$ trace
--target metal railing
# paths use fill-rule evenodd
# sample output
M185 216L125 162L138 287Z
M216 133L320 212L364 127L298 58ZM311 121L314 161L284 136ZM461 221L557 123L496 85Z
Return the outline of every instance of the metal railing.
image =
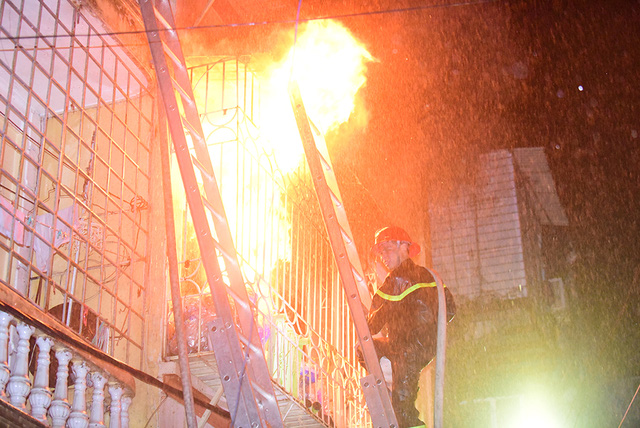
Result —
M15 289L44 311L49 312L98 348L135 367L140 367L143 359L145 321L143 316L148 272L147 256L149 241L148 219L150 142L154 99L147 89L149 82L119 42L108 35L103 23L86 8L79 9L78 3L70 0L48 0L29 2L8 0L0 3L0 131L2 150L0 161L0 283Z
M366 426L369 422L359 384L363 372L355 360L356 339L349 313L306 165L302 160L294 171L286 172L278 168L278 158L264 143L260 125L260 87L247 58L223 58L190 68L193 86L226 212L251 300L254 305L259 332L272 376L286 393L313 412L329 426ZM181 262L181 278L189 352L203 354L211 351L204 328L215 313L201 265L194 234L185 202L176 190L175 195ZM168 321L166 355L176 355L171 320ZM174 177L177 190L181 185L177 173Z

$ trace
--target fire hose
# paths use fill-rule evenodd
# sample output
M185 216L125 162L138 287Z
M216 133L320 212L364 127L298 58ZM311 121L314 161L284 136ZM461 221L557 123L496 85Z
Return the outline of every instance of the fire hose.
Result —
M444 385L445 360L446 354L446 338L447 318L446 297L443 283L439 275L433 270L427 268L435 280L438 294L437 338L436 347L436 366L435 383L434 406L434 428L442 428L443 424Z

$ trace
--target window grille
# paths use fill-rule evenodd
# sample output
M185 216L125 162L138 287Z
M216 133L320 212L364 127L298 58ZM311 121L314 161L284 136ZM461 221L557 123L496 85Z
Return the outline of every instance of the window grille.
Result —
M86 8L78 9L76 2L64 0L24 1L7 0L0 3L0 125L2 152L0 158L0 282L15 289L44 310L53 314L99 348L123 361L138 367L142 361L144 321L143 315L148 269L147 265L150 138L152 128L153 98L147 88L149 81L117 40L107 35L108 29Z

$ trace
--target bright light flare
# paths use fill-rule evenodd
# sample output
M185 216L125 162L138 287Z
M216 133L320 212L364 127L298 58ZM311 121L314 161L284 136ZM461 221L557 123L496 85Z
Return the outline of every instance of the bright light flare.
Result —
M364 46L357 42L346 28L333 21L315 21L308 24L296 48L290 52L287 62L294 61L294 77L300 86L308 112L322 131L327 132L333 127L346 121L354 110L356 93L365 82L366 63L374 60Z
M515 420L509 426L513 428L561 428L558 418L550 403L540 398L532 397L523 397L520 402L520 408Z

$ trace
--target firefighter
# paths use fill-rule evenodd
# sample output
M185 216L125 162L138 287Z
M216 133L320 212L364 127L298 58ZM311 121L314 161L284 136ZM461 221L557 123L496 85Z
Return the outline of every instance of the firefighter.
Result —
M435 280L428 270L415 264L412 258L419 254L420 246L411 240L407 232L401 228L392 226L381 229L375 234L375 244L372 248L372 254L388 273L382 285L374 294L367 321L372 335L377 335L374 340L378 357L385 357L390 360L392 369L392 403L400 428L424 426L415 405L418 392L420 372L436 355L438 296ZM455 305L450 291L445 288L448 321L455 315ZM386 335L379 334L385 329Z

